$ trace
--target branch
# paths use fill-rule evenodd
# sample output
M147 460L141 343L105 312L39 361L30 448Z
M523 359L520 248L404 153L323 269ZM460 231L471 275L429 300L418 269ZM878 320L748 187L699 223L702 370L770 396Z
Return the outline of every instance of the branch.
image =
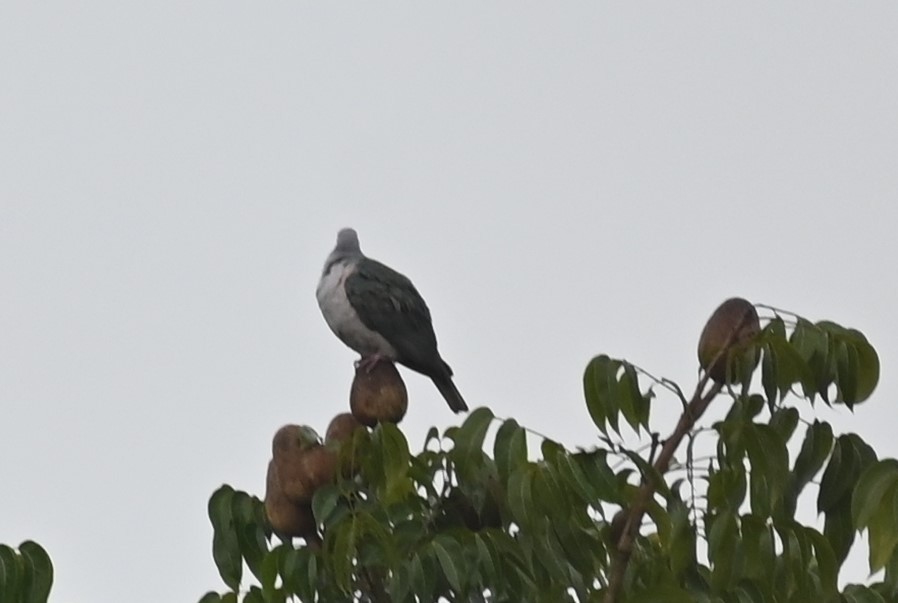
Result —
M613 558L609 582L603 598L603 603L616 603L622 588L624 578L633 550L633 546L643 517L649 502L655 494L658 485L651 480L646 480L641 486L631 507L623 530L617 545L617 553ZM709 371L704 371L689 402L686 406L673 433L668 437L652 467L662 476L667 472L675 452L683 440L706 410L710 403L723 389L723 383L714 383L707 392L703 393L710 379ZM750 313L746 311L738 325L732 330L724 344L708 366L713 366L730 351L740 332L750 318Z

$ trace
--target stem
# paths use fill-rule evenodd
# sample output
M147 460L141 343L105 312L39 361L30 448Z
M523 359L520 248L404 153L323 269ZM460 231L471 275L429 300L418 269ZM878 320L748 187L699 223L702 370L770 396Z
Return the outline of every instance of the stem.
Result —
M626 524L617 545L617 554L613 556L609 582L603 598L603 603L616 603L622 589L625 575L633 550L634 543L643 517L649 502L655 493L657 486L652 480L645 480L637 493L636 498L628 513ZM684 438L692 429L712 401L723 390L723 383L714 383L706 393L704 391L710 379L709 373L705 370L698 383L691 399L686 406L673 432L666 440L653 466L657 473L662 476L667 472L675 452ZM725 343L708 366L712 366L726 355L750 317L750 312L746 311L739 323L730 333Z

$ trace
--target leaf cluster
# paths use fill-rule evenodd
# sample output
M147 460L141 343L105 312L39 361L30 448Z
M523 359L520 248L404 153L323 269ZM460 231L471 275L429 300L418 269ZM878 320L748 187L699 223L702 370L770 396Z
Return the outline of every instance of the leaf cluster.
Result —
M46 551L38 544L32 541L25 541L19 545L18 551L6 545L0 544L0 602L7 603L47 603L53 580L53 569L51 561Z

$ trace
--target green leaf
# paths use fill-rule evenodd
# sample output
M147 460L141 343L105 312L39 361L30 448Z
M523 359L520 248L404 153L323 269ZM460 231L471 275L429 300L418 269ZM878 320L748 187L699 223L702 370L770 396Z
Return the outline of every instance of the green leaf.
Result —
M856 350L843 341L836 343L835 349L836 369L836 380L838 387L838 400L846 404L850 409L857 401L858 379L858 355Z
M381 457L385 488L384 497L388 503L400 500L413 488L408 475L410 459L410 454L407 442L403 434L395 424L387 422L382 422L375 428L374 439L381 444Z
M619 407L625 419L633 430L638 434L643 421L647 419L642 416L644 413L644 397L640 390L636 369L629 362L622 362L624 370L620 378L618 391L619 395Z
M867 522L869 541L869 562L871 574L876 572L883 568L895 552L896 546L898 546L898 484L891 482L889 490L884 496L881 504L874 510L872 515Z
M815 327L826 335L828 343L827 369L829 376L829 382L835 382L838 388L838 396L836 401L844 403L850 408L856 403L866 399L875 388L879 373L879 362L875 351L860 331L848 329L829 321L819 321Z
M625 499L623 492L613 471L607 463L607 451L598 449L594 451L577 453L571 456L572 461L579 466L586 477L593 490L595 500L600 500L624 505Z
M288 545L279 560L279 572L281 576L284 587L288 592L302 596L307 592L303 590L307 575L307 566L310 553L307 548L297 550Z
M450 585L458 595L462 595L464 591L465 566L460 548L457 542L445 536L438 535L431 543L434 553L445 576Z
M844 435L845 439L850 443L857 453L860 463L858 474L877 461L877 457L876 453L871 446L864 441L861 437L854 433L849 433Z
M350 589L353 563L356 555L356 525L355 518L353 517L348 520L330 528L330 531L337 531L332 540L332 546L325 558L330 562L331 568L337 587L344 593L348 593ZM328 532L326 543L331 540Z
M49 596L53 580L53 567L48 554L40 545L32 541L25 541L18 548L24 561L23 590L23 603L45 603Z
M544 521L538 534L540 541L539 551L543 552L535 557L545 568L552 581L559 583L572 583L572 577L576 572L567 561L565 552L556 535L552 521Z
M775 358L775 354L772 345L769 344L763 347L763 355L761 367L762 369L762 385L769 404L771 408L777 403L777 395L779 391L778 386L777 364Z
M843 591L842 595L843 599L846 603L887 603L883 597L868 587L860 585L847 585Z
M655 467L650 464L637 453L627 449L620 450L635 464L645 482L653 484L657 492L665 497L670 494L668 485Z
M280 560L288 547L282 545L271 551L264 558L261 565L260 582L266 601L272 598L279 571Z
M855 338L855 350L857 353L857 379L856 402L862 402L869 398L875 389L878 383L880 372L880 362L877 354L874 348L860 332L852 330L848 330Z
M239 552L256 578L260 579L262 561L268 550L268 546L261 519L264 515L261 501L243 491L235 491L231 498L231 507L234 530L237 536L239 547Z
M440 438L438 429L435 427L431 427L426 434L423 449L427 449L431 441L435 441L439 447Z
M238 590L242 575L242 560L239 542L234 523L231 505L235 492L230 486L224 485L213 493L209 500L208 511L214 532L213 539L213 557L223 581L233 592Z
M312 500L312 510L317 524L323 524L326 528L332 519L332 515L337 508L340 500L340 490L337 485L328 483L323 485L314 492Z
M803 526L787 519L786 521L774 521L774 527L779 535L782 545L781 559L786 565L786 570L782 576L786 581L787 591L797 590L801 592L807 592L807 568L810 555L810 544L802 535Z
M626 599L632 603L696 603L692 594L677 587L665 585L660 585L640 592L630 599Z
M475 545L477 550L477 561L481 578L483 584L492 584L500 581L500 575L497 570L498 564L498 557L480 534L475 533L474 536Z
M387 593L390 597L389 601L406 601L411 590L411 580L409 567L404 565L398 568L391 574L389 582L387 586Z
M813 402L816 393L824 393L831 380L828 361L829 348L827 336L822 330L805 319L800 318L789 340L809 369L809 373L802 378L802 386L805 395Z
M579 463L575 462L571 455L565 451L563 454L559 454L555 459L555 467L560 477L566 484L568 489L573 492L584 502L598 506L598 502L601 500L599 492L593 486L587 478Z
M221 603L222 598L217 592L212 591L205 593L198 603Z
M813 392L815 383L812 372L804 359L793 344L787 339L785 325L782 319L777 316L765 326L763 338L764 363L762 367L762 382L770 404L774 402L777 396L776 392L772 391L773 386L778 392L778 396L781 400L788 394L795 383L807 384L808 388Z
M694 567L696 563L696 532L689 515L689 510L678 495L676 485L670 490L677 495L668 498L668 512L671 524L670 537L666 543L662 541L662 545L666 545L666 551L674 577L679 577L686 571Z
M433 591L432 576L425 574L423 564L419 555L416 553L412 555L408 566L409 570L409 578L411 586L411 590L422 600L430 601L434 598L430 595Z
M833 446L833 432L831 426L827 423L817 420L807 428L801 449L796 459L792 473L799 491L818 473L832 450Z
M771 526L767 524L766 518L750 514L746 514L741 517L742 546L745 566L744 575L758 580L767 585L773 575L777 557Z
M740 508L744 500L747 490L746 471L741 462L729 465L712 472L709 476L708 496L709 510L720 511L728 510L734 512Z
M0 544L0 601L11 601L15 602L19 601L20 586L24 569L22 561L18 554L8 546Z
M890 505L891 501L886 495L898 484L898 460L892 459L886 459L873 464L862 473L853 491L852 500L852 519L855 528L859 530L865 528L872 517L883 505Z
M808 391L807 386L812 388L815 381L813 372L808 364L795 347L788 341L775 341L771 344L775 352L775 360L777 364L777 384L780 391L780 399L790 392L794 384L801 384L804 391Z
M777 432L784 442L788 442L791 438L797 426L799 419L799 413L797 409L791 407L776 409L768 424Z
M490 424L494 417L493 413L488 408L480 407L470 413L462 425L451 435L455 445L449 454L459 474L466 480L474 480L481 465L483 456L483 446L485 437Z
M280 572L284 587L288 593L297 595L301 601L310 601L314 600L315 585L317 585L317 567L316 558L308 548L295 549L289 545L280 560Z
M731 585L734 578L734 571L736 566L733 553L736 547L738 528L735 516L729 513L724 513L713 517L710 521L710 529L708 539L708 556L712 563L712 585L715 591L719 592L726 589Z
M839 571L839 567L829 541L821 534L812 528L805 528L805 532L813 544L817 565L817 573L820 579L824 595L830 598L834 597L837 593L837 580Z
M245 596L242 603L265 603L262 592L257 586L251 586L249 592Z
M557 521L570 521L571 504L566 496L566 490L560 477L549 462L545 462L538 465L532 474L531 485L534 499L543 515Z
M531 463L520 467L512 473L508 481L507 494L507 500L509 508L516 522L521 526L529 524L531 514L536 512L533 508L532 493L532 483L534 466Z
M494 456L499 477L503 484L507 482L511 473L520 466L527 462L527 450L526 433L513 418L503 422L497 432L494 444Z
M360 512L356 517L357 532L370 537L377 546L379 564L394 567L398 565L399 561L399 556L392 531L388 531L375 517L368 513L364 512Z
M761 493L765 497L764 505L765 509L771 509L782 495L786 487L788 476L788 453L785 443L777 431L768 425L749 423L746 427L745 443L751 465L751 480L755 483L762 479L765 485ZM756 501L753 495L752 506L762 501Z
M818 496L817 506L819 512L825 512L839 503L844 496L850 494L850 490L854 485L861 470L861 460L858 451L846 435L842 435L836 441L828 463L821 480Z
M855 532L851 518L851 500L847 495L825 512L824 535L829 542L836 557L837 562L841 566L847 556L855 537Z
M766 400L763 396L757 395L750 396L740 396L735 399L724 421L721 425L729 425L741 427L744 424L749 422L761 412L765 408Z
M671 519L665 508L656 501L650 499L646 507L646 514L652 521L657 531L658 538L662 543L670 541L671 527Z
M584 392L589 413L594 423L601 431L607 435L607 425L610 424L614 430L618 432L618 414L620 410L618 402L618 387L617 374L620 368L620 362L612 359L605 355L601 355L592 359L587 366L584 375Z
M483 532L488 544L493 545L502 563L502 570L508 583L513 583L517 577L520 584L520 589L525 589L525 592L533 592L538 589L534 581L531 565L525 556L521 546L504 531L491 529Z
M575 571L587 576L592 574L595 570L595 551L600 550L603 546L597 533L582 529L573 522L563 522L553 521L548 523L554 534L553 544L559 545L564 552L563 558L572 566Z
M242 603L265 603L262 592L259 588L255 586L251 586L249 592L245 596Z

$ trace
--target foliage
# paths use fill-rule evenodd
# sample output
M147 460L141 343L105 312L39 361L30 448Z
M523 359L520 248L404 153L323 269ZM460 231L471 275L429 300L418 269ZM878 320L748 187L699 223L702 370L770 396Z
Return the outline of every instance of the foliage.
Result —
M841 434L814 416L815 404L855 406L870 397L880 376L877 353L860 332L826 321L816 323L769 308L771 315L753 342L763 357L756 371L735 387L711 383L705 374L689 399L674 382L654 378L631 363L601 355L591 360L584 374L585 402L601 445L588 450L573 450L529 432L513 419L500 420L487 408L474 409L460 426L428 433L421 452L413 455L403 434L394 424L382 423L371 432L359 430L341 449L342 476L315 493L312 506L322 540L277 542L266 524L261 500L223 485L210 499L209 513L214 529L213 558L229 591L207 593L200 602L367 601L559 601L698 602L888 601L898 599L898 460L880 459L858 434ZM858 531L868 531L870 571L886 570L880 582L837 587L838 573ZM657 391L679 399L685 412L670 436L662 440L650 415ZM799 498L806 494L813 485L823 525L804 525L796 516ZM722 419L704 428L695 424L710 402L730 405ZM694 454L699 437L712 453L702 459ZM639 437L645 445L628 448L624 435Z
M48 599L53 579L53 570L50 558L44 549L36 543L31 541L26 541L19 545L18 551L8 546L0 544L0 603L45 603Z

